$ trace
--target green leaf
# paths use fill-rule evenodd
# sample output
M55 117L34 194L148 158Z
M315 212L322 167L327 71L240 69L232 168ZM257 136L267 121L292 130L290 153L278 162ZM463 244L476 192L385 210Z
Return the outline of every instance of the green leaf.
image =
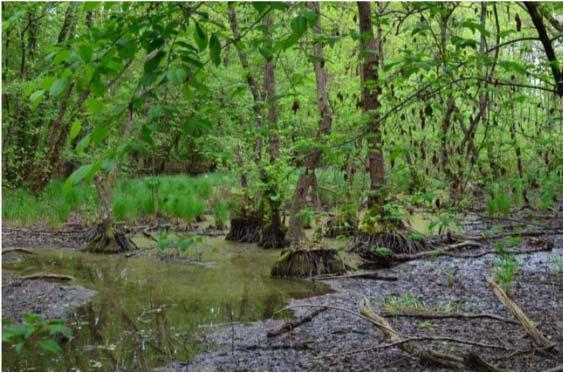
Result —
M305 17L310 28L314 27L316 23L317 19L317 13L313 11L309 10L306 11L302 13L304 17Z
M92 140L95 145L99 144L107 135L109 132L110 127L106 124L101 124L97 126L96 126L91 135Z
M85 149L89 146L91 139L90 133L81 139L77 145L76 148L77 153L79 154L83 153Z
M157 68L161 61L165 56L166 55L164 51L159 51L152 57L146 61L145 60L144 66L144 70L145 74L152 73Z
M252 2L253 7L257 10L258 13L262 14L266 9L268 5L268 3L266 2L259 1L255 2Z
M260 47L259 50L260 54L268 61L271 61L273 58L273 52L269 49L264 47Z
M307 29L307 18L301 15L299 15L293 19L290 24L292 31L296 34L301 36Z
M58 354L62 352L62 350L60 346L53 340L50 339L46 340L38 341L38 345L45 351L52 353Z
M86 63L90 62L92 58L93 54L93 52L92 47L88 44L83 44L85 45L81 45L78 49L78 53L82 60Z
M207 42L207 37L203 29L201 28L200 24L196 22L195 24L195 28L194 39L200 51L202 51L206 48L208 41Z
M174 84L178 85L183 83L187 76L187 73L185 69L181 68L178 68L170 70L167 73L167 77L170 82Z
M23 350L24 343L23 341L18 343L14 346L17 354L21 353L22 348Z
M54 65L55 64L59 64L68 60L71 56L71 52L72 51L64 49L66 50L62 50L56 54L53 60Z
M93 10L99 7L102 3L103 2L95 1L89 1L84 3L83 8L86 12L87 11Z
M68 87L70 83L69 79L67 78L62 78L57 80L56 80L52 85L50 89L50 95L54 97L59 97Z
M37 107L43 98L45 93L45 90L41 89L41 90L35 92L30 96L31 106L34 110Z
M516 72L520 74L526 74L527 70L526 66L518 62L505 60L502 60L497 63L501 66L501 67L508 71Z
M190 134L199 134L209 132L212 126L211 121L201 117L197 116L192 118L188 121L184 127L184 132Z
M99 101L93 98L90 98L85 101L85 106L90 114L96 114L102 110L103 106L103 104Z
M71 174L66 180L63 188L66 190L70 189L72 186L77 184L84 180L88 180L92 178L98 171L102 167L102 162L98 161L96 163L84 165L80 167Z
M69 135L71 140L73 140L79 133L81 129L81 122L77 120L75 121L74 121L71 127Z
M216 34L214 33L211 37L209 41L210 53L210 57L213 62L217 67L221 62L221 58L220 54L221 46L220 42Z

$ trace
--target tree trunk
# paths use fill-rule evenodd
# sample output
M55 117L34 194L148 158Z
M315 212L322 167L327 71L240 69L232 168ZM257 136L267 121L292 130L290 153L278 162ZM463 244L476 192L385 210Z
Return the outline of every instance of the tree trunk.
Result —
M382 216L385 199L385 172L382 134L380 125L378 112L380 107L379 96L381 89L378 85L378 70L380 56L378 52L382 49L380 37L375 38L372 26L371 2L357 2L359 14L359 27L361 43L361 54L364 60L362 66L361 72L362 98L363 110L368 117L369 124L368 151L368 166L370 178L370 193L368 199L368 206L370 214Z
M557 93L562 99L563 96L563 74L550 39L548 35L544 24L542 15L538 12L538 3L526 1L524 3L530 15L534 25L537 30L540 39L545 51L555 81Z
M321 149L315 149L306 156L305 165L305 171L300 176L296 186L290 212L289 233L289 237L291 241L299 241L305 239L305 233L303 229L303 220L298 214L305 206L308 189L312 187L315 180L315 170L318 166L322 153ZM327 89L327 75L324 68L325 64L323 53L323 45L319 41L314 44L315 67L317 94L317 103L320 117L316 139L319 142L325 142L324 137L328 136L331 131L332 119L329 104ZM317 21L314 29L315 35L322 35L320 19L320 4L317 2L310 2L311 9L317 14Z

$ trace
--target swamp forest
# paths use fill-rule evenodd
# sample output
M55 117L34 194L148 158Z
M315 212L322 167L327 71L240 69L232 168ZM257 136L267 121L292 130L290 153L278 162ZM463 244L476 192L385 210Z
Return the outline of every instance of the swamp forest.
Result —
M563 371L562 170L563 2L125 2L1 2L2 234L2 371Z

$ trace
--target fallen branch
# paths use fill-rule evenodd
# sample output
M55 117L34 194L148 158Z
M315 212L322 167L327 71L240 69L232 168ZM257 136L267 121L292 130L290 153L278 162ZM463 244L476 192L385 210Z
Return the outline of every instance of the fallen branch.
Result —
M385 344L375 346L363 349L353 350L341 353L337 353L328 355L324 355L324 357L330 357L343 356L365 352L375 351L374 350L386 348L393 347L409 342L430 341L450 342L452 343L468 345L486 348L509 350L511 350L507 348L502 346L496 345L486 344L478 342L460 339L449 337L441 337L432 336L428 337L409 337L393 342Z
M347 278L359 278L376 280L387 281L397 281L399 277L393 276L383 276L378 273L378 271L358 271L356 272L350 273L342 275L323 275L315 276L311 278L313 281L318 280L325 280Z
M503 289L492 279L486 279L492 289L498 300L506 306L514 317L517 318L529 336L538 346L545 347L552 343L535 327L534 323L530 320L516 303L511 300Z
M390 312L381 314L384 317L404 317L409 318L432 319L479 319L484 318L501 321L506 323L519 324L519 323L513 320L510 320L497 315L484 313L480 314L451 313L445 314L446 313L438 314L410 313L397 313Z
M393 329L386 319L378 315L371 309L367 300L363 299L360 305L360 313L385 334L389 341L398 345L403 350L409 354L417 357L422 360L426 360L450 369L459 370L474 370L474 366L470 367L469 364L476 360L470 356L461 357L460 356L428 349L422 349L415 346L399 336L397 332ZM488 364L489 371L498 371L499 369Z
M451 252L463 248L471 247L478 248L483 246L478 242L470 240L467 240L462 242L449 245L433 250L424 251L414 254L393 254L392 259L394 261L408 261L426 258L429 257L434 257L442 255L446 255Z
M507 250L503 252L503 254L526 255L531 253L547 251L551 251L553 247L550 245L544 245L539 247L531 249L519 250ZM481 257L487 255L493 254L495 255L502 254L499 250L489 250L476 254L457 254L451 253L445 254L453 257L466 258L474 258Z
M314 311L308 315L301 318L297 320L288 321L276 328L272 329L267 332L267 337L271 338L285 333L290 331L312 320L316 316L325 310L325 308L321 308Z
M67 275L56 274L48 273L36 273L29 275L20 277L19 279L22 280L35 280L39 279L48 280L69 281L73 281L74 277Z
M2 255L13 252L16 252L24 254L35 254L34 252L28 249L20 248L10 248L2 250Z
M155 242L158 242L158 239L155 238L154 235L153 235L149 232L147 230L143 230L142 233L144 236L151 240Z

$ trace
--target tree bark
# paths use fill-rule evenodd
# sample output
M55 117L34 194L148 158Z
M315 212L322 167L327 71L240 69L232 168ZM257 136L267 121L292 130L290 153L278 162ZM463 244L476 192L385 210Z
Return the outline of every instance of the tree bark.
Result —
M551 41L548 35L544 24L542 15L538 12L538 3L526 1L524 3L530 15L534 25L537 30L540 39L545 51L555 81L557 94L562 98L563 96L563 75L561 67L557 58Z
M368 207L371 212L381 216L385 199L385 172L382 134L379 119L379 109L381 105L379 101L379 95L382 89L378 85L378 70L382 39L375 37L372 27L372 23L371 2L357 2L359 17L359 27L361 43L361 54L364 60L361 69L362 100L363 110L368 117L369 124L368 153L368 167L370 178L370 193L368 199Z
M299 241L305 239L305 233L303 229L303 220L299 217L299 213L305 206L308 189L312 188L315 180L315 170L318 166L322 153L321 149L315 149L306 155L305 164L305 170L300 176L297 183L290 211L289 234L290 241ZM318 125L318 130L316 138L317 142L325 142L324 138L331 133L332 119L329 104L327 89L327 75L325 71L325 64L322 43L319 41L314 43L315 69L317 93L317 104L320 115L320 119ZM320 19L320 3L311 1L310 6L317 15L317 20L313 31L317 35L322 35Z

